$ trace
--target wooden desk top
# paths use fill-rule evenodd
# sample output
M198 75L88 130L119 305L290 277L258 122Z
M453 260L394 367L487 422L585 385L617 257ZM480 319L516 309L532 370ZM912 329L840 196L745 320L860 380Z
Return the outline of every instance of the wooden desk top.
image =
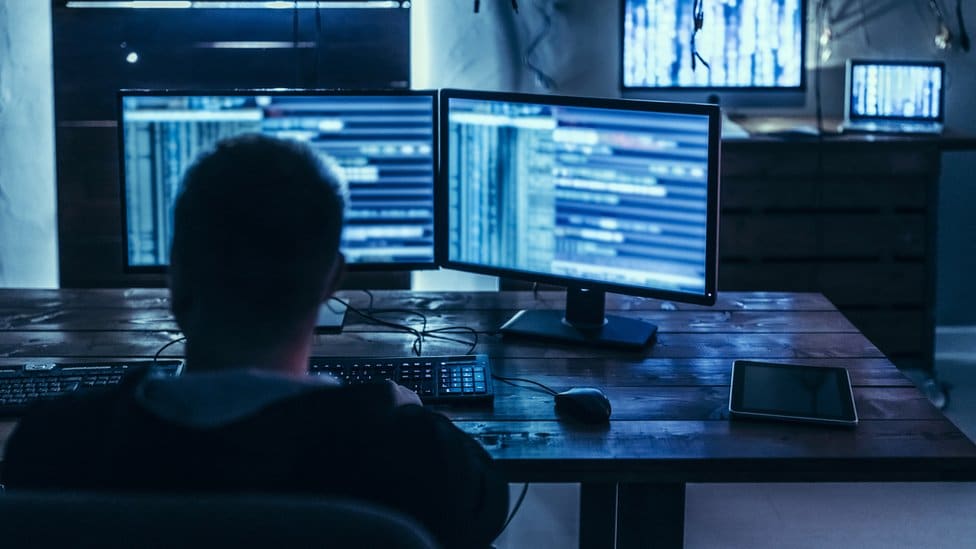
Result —
M380 290L373 307L419 310L428 316L429 327L469 326L481 332L477 351L495 357L497 374L532 378L558 389L590 385L604 390L613 404L613 420L608 428L583 427L557 420L550 396L496 382L495 409L444 409L444 413L477 439L509 470L512 480L553 481L653 481L658 482L976 480L976 446L952 424L821 294L722 292L715 308L608 295L608 311L658 323L658 344L640 353L501 339L492 332L519 308L562 308L565 295L549 292L423 293ZM168 309L168 291L155 289L103 290L0 290L0 361L13 364L29 359L70 359L151 357L159 347L180 335ZM851 373L861 424L852 430L800 425L728 421L727 405L731 360L741 358L848 367ZM369 324L350 312L343 334L318 334L314 350L316 355L409 356L412 336ZM429 339L424 346L424 354L462 354L465 346ZM361 291L339 293L357 307L366 308L369 298ZM394 321L420 322L409 314L388 312L384 317ZM0 421L0 447L15 424ZM181 343L169 347L163 356L182 356Z

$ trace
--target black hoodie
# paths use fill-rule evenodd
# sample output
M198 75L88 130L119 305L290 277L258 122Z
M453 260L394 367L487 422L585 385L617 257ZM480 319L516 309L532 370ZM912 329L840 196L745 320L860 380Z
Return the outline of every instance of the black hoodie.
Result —
M388 385L333 386L255 371L237 370L129 383L107 390L68 397L38 406L24 416L9 440L4 461L4 482L12 490L51 490L171 493L278 493L351 497L379 503L415 517L446 547L486 547L500 532L508 507L508 486L483 448L443 416L414 405L396 407Z

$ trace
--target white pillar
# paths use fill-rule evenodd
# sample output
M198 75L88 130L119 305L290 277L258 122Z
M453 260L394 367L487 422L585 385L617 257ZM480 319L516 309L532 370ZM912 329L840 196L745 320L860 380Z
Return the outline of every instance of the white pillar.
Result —
M0 0L0 287L56 287L58 283L57 230L55 181L51 20L51 3L45 0Z

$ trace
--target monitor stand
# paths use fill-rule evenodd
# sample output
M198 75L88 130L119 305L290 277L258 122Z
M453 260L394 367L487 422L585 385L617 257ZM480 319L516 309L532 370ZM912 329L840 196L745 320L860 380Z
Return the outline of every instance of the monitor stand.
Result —
M552 310L521 310L500 328L501 334L546 339L603 347L612 347L639 350L654 342L657 329L656 325L636 319L605 315L605 291L576 288L569 288L567 292L566 311Z
M319 333L340 333L343 326L347 307L336 300L328 299L321 303L319 308L316 321L315 331Z

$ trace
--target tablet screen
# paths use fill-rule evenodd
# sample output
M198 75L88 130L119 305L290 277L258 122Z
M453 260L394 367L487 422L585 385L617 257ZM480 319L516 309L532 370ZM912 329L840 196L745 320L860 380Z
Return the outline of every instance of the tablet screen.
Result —
M847 371L843 368L770 364L745 361L736 361L733 368L733 379L730 406L731 411L758 415L781 416L798 419L802 418L851 422L857 421Z

